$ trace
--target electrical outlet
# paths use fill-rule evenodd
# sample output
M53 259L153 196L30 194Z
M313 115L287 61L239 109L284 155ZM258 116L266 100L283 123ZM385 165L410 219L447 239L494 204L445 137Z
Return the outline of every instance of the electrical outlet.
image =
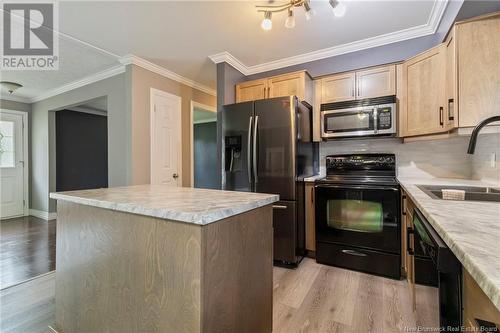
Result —
M496 166L496 154L495 152L491 152L490 155L490 166L491 168L495 168Z

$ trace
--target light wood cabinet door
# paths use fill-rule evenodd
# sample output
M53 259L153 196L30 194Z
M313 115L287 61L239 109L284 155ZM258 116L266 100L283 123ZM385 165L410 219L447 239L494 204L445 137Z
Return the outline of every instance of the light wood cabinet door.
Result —
M305 220L306 218L305 225L306 250L310 251L315 251L315 247L316 243L315 238L315 207L314 198L315 184L312 182L305 182Z
M402 136L408 136L423 135L443 132L447 131L447 126L445 126L445 105L444 101L445 87L445 54L441 45L423 53L407 61L403 65L403 74L405 82L405 99L401 114L402 120Z
M321 89L322 103L327 103L344 101L353 100L355 99L355 73L354 72L350 73L342 74L330 76L322 79L321 85Z
M457 90L458 82L457 84L456 55L455 41L454 32L453 28L450 34L445 42L446 64L445 99L446 104L445 107L445 125L450 129L458 127L458 114L456 106L457 106Z
M356 98L360 99L387 96L396 94L396 66L394 65L387 66L356 72Z
M459 83L458 87L459 103L459 127L475 126L487 117L500 114L500 37L500 15L496 15L487 17L474 21L461 23L456 25L456 31L458 70Z
M278 76L268 79L268 98L288 96L295 95L301 100L305 100L305 72L301 72L299 73L294 73L287 75Z
M267 97L266 93L267 89L267 79L259 79L261 80L247 81L236 85L236 103L240 102L251 101L261 99L263 99Z
M471 275L465 270L463 270L463 305L464 309L463 313L464 321L464 325L468 328L477 328L476 332L481 332L479 323L476 320L483 320L494 324L500 329L500 312L479 286ZM474 332L474 330L470 330L470 332Z

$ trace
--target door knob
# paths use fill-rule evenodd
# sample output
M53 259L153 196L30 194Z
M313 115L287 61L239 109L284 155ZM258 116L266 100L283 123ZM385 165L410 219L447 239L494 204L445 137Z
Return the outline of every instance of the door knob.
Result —
M176 179L180 176L176 173L175 173L171 176L175 179Z

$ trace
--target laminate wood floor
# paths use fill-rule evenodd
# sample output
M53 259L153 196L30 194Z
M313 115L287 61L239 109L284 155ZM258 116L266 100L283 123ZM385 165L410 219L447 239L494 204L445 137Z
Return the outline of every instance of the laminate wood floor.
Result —
M438 322L437 296L433 288L418 286L420 297L416 300L427 311L423 312L413 312L406 281L398 281L333 267L317 264L313 259L304 259L298 269L292 270L274 267L273 332L283 333L302 332L378 333L411 332L415 326L436 327ZM47 326L54 322L54 300L55 274L52 272L24 283L0 291L1 318L0 331L4 333L24 332L29 333L47 332Z
M418 326L425 327L437 327L439 322L437 306L438 302L436 289L418 285L417 312L413 311L407 280L398 281L334 267L317 264L313 259L306 258L295 271L274 267L273 332L322 332L360 333L371 332L375 333L408 332ZM426 309L422 313L419 309Z
M17 218L0 221L0 289L14 285L40 275L55 270L56 228L56 220L47 221L31 216Z

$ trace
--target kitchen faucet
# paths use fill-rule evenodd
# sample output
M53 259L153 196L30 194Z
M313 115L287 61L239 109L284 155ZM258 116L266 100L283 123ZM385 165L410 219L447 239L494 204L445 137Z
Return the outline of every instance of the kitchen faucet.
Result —
M492 122L499 121L500 121L500 115L498 115L487 118L478 124L473 130L471 135L467 152L469 154L474 154L477 138L478 135L481 129L488 124Z

